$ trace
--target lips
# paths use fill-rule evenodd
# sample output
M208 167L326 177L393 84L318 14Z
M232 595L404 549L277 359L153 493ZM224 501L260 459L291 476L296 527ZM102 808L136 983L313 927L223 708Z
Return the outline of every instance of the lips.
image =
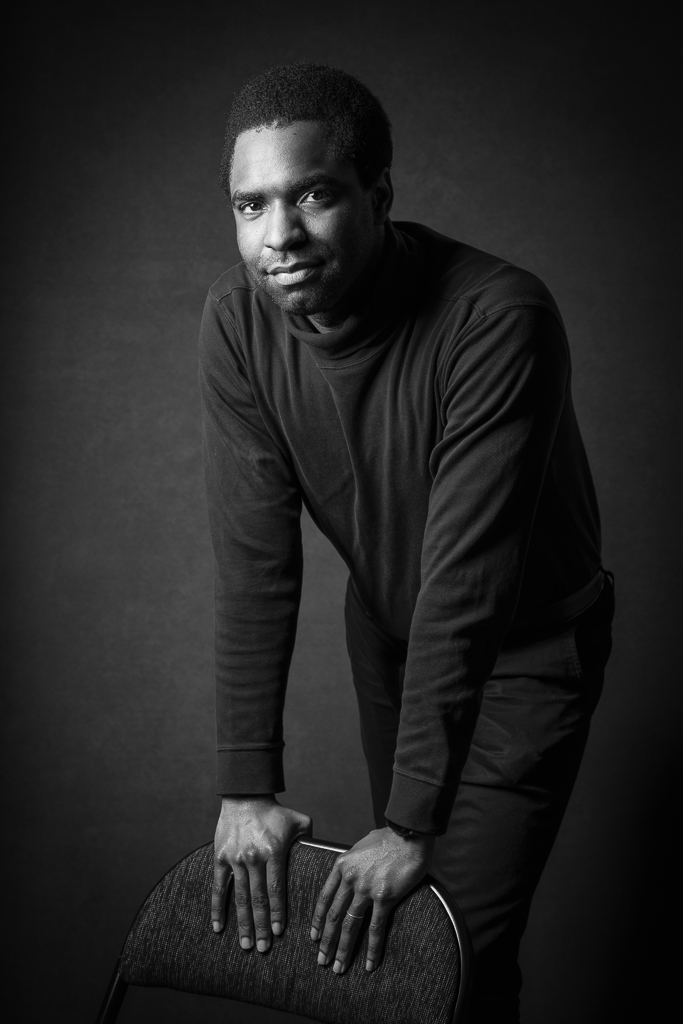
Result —
M273 277L280 285L287 286L299 284L306 280L318 270L320 264L316 263L297 263L295 264L283 265L277 266L268 271L268 274Z

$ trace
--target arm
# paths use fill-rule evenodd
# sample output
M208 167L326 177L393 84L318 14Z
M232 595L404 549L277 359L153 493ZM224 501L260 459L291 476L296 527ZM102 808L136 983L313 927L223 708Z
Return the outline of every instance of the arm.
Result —
M483 687L490 675L515 612L535 513L570 382L569 352L561 321L546 308L522 305L482 318L454 346L443 373L442 398L443 436L430 458L433 483L422 551L421 586L411 624L392 789L385 815L394 822L427 833L445 833L477 718Z
M284 790L282 763L282 717L288 671L294 643L301 585L300 493L290 462L267 431L254 401L237 332L228 315L208 298L200 332L200 382L203 414L204 464L208 511L215 561L216 627L216 707L218 762L217 785L224 799L216 834L212 917L216 931L224 927L227 880L233 870L241 941L263 950L271 944L271 922L282 928L285 922L284 865L289 847L296 836L310 830L310 819L279 805L272 794Z
M536 508L569 382L569 356L563 328L551 311L536 307L515 307L478 320L463 337L456 338L441 373L443 436L433 451L430 466L433 484L422 555L421 587L411 626L391 795L386 811L387 819L423 835L404 839L378 829L340 859L322 891L313 921L314 935L322 933L320 962L330 962L336 947L340 971L346 969L358 929L356 920L346 915L372 907L368 970L380 963L387 913L426 872L434 836L445 832L477 717L483 686L489 677L515 609Z

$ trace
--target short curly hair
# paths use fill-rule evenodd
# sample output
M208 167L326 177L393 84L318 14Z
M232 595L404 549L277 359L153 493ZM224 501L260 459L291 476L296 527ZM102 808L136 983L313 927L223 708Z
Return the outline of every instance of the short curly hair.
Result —
M230 193L229 181L237 136L246 131L262 127L283 127L298 121L314 121L322 123L327 131L337 159L353 162L363 187L368 188L376 181L384 168L391 166L393 151L391 125L388 116L379 101L367 87L347 72L321 63L299 63L273 66L248 80L236 95L228 117L220 171L220 186L226 194Z

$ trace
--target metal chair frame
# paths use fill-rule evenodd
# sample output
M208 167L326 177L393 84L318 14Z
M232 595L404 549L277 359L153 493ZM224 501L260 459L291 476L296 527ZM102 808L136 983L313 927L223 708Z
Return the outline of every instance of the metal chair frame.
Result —
M454 931L458 945L460 960L460 978L457 997L452 1017L451 1024L459 1024L461 1019L473 979L473 956L470 936L463 915L450 895L441 884L427 874L422 883L428 885L443 905ZM121 957L119 957L95 1024L114 1024L117 1018L129 985L120 974ZM347 845L307 838L301 838L296 841L303 845L341 854L351 848ZM202 846L179 859L158 881L140 906L139 910L164 878L189 856Z

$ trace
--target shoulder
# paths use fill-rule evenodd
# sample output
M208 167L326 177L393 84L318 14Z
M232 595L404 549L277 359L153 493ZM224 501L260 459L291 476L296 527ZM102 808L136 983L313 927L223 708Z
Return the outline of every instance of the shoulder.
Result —
M243 358L245 352L254 348L265 338L272 338L280 328L281 316L277 307L253 282L244 263L238 263L223 273L209 289L204 309L200 334L200 346L203 350L230 347Z
M411 222L399 222L394 224L409 248L419 248L424 264L424 290L426 299L443 303L465 305L475 319L487 318L513 310L544 311L552 315L562 328L562 321L556 302L546 285L535 275L501 258L441 234L423 225Z
M244 361L241 338L242 332L239 325L245 318L245 309L249 308L255 288L242 262L230 268L219 277L210 288L205 302L199 334L200 363L207 368L211 367L217 371L220 367L224 370L229 366L235 364L241 366Z
M242 306L251 304L256 288L248 273L244 263L240 262L227 270L213 283L209 290L207 304L213 306L216 310L226 314L233 318Z

